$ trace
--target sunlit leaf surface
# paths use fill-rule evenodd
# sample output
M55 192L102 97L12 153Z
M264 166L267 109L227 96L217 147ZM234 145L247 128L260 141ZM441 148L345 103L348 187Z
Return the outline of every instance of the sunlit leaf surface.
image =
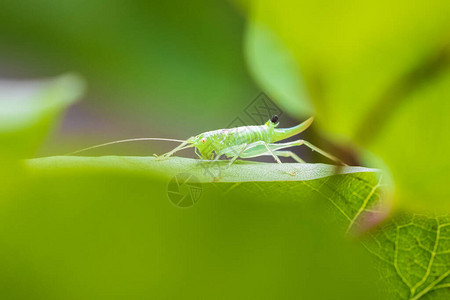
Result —
M344 145L356 145L360 151L368 150L379 156L391 172L396 186L395 198L400 205L420 211L433 209L450 211L450 186L446 183L449 176L449 159L445 149L450 148L450 108L448 99L450 95L450 35L450 1L431 1L424 4L412 5L407 1L374 1L355 3L351 1L332 1L310 2L282 0L277 2L263 1L253 2L249 14L250 19L247 52L253 54L249 61L256 78L265 78L264 85L272 93L286 88L285 83L278 82L278 78L288 77L292 80L300 81L290 70L300 70L303 80L298 85L304 84L308 96L298 103L310 100L316 114L317 122L332 139ZM270 72L272 60L266 58L280 56L290 58L294 55L296 63L291 60L291 68L277 68L278 72ZM276 41L277 48L267 46L267 40ZM262 56L252 50L261 48L260 52L275 52ZM289 105L285 97L279 97L274 99ZM295 105L291 105L293 114L298 115ZM266 28L257 32L253 28Z

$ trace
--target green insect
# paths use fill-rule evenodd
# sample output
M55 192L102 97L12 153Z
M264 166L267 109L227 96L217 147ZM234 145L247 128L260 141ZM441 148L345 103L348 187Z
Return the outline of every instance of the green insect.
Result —
M312 117L300 124L290 128L278 128L278 116L275 115L263 125L255 126L244 126L227 129L221 129L202 133L186 140L182 140L159 138L143 138L129 139L112 142L94 146L70 153L75 154L84 151L113 144L134 141L155 140L180 142L181 144L169 152L157 157L160 160L168 158L178 151L193 147L198 157L204 160L218 160L224 156L230 159L228 165L231 165L237 158L250 158L262 156L272 156L276 162L281 164L279 157L290 157L301 164L305 162L291 151L284 150L287 148L304 145L333 161L341 165L345 165L341 160L304 140L299 140L282 143L276 143L298 134L307 129L313 121Z

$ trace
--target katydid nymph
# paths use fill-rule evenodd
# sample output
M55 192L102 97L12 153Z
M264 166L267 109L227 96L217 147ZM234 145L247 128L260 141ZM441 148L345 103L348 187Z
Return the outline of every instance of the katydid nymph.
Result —
M219 160L223 155L230 159L228 165L231 165L237 158L251 158L263 156L272 156L276 162L281 164L279 157L290 157L300 163L306 163L294 153L284 149L296 146L304 145L333 161L341 165L345 165L341 160L304 140L298 140L281 143L276 143L298 134L307 129L313 121L312 117L300 124L290 128L278 128L278 116L275 115L263 125L255 126L244 126L227 129L221 129L212 131L208 131L184 140L180 140L160 138L141 138L121 140L94 146L77 151L69 154L73 154L88 150L113 144L134 141L152 140L181 142L181 144L172 150L160 156L155 155L157 160L162 160L168 158L178 151L193 147L197 156L203 160Z

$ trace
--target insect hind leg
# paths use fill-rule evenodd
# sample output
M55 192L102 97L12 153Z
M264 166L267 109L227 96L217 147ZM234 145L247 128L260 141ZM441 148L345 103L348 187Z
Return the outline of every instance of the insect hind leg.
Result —
M299 146L304 145L312 150L317 152L323 156L337 163L337 164L347 166L344 162L334 156L315 146L309 142L304 140L297 140L290 142L283 143L279 143L267 144L271 149L276 152L283 149L291 147ZM251 152L247 153L244 153L244 156L247 155L247 157L256 157L262 155L269 155L263 153L267 152L261 147L256 151ZM294 159L299 162L299 158L303 162L298 156L296 157L289 155ZM284 155L279 155L282 156Z
M277 159L277 162L281 163L278 156L289 157L293 158L296 162L301 163L306 163L302 159L292 152L290 151L282 151L276 149L283 149L289 146L278 144L266 144L264 145L257 145L248 151L247 151L241 156L244 158L248 158L262 156L272 156ZM295 168L291 168L291 170L286 170L282 172L288 174L294 177L298 173Z
M277 150L272 148L272 145L276 145L274 144L267 144L266 142L262 141L258 141L248 145L239 155L239 157L243 158L247 158L256 157L264 155L270 155L274 158L276 162L280 164L282 163L274 151Z
M269 153L275 159L277 163L282 163L276 154L272 150L266 142L262 141L258 141L250 144L245 144L237 146L234 146L224 149L217 154L218 156L225 155L231 159L229 165L230 165L238 158L246 158L259 156L264 154L262 153Z
M296 162L301 163L305 163L305 161L303 160L294 153L291 151L274 151L275 154L279 156L285 157L289 157L295 160Z
M315 146L309 142L304 140L298 140L300 141L306 146L312 150L317 152L323 156L343 166L348 166L343 161L334 156Z

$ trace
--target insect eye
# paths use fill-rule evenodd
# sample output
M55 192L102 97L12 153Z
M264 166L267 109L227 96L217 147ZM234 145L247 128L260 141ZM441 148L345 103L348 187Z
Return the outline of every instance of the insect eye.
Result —
M206 142L206 138L202 138L201 141L203 143L205 143Z
M278 116L277 115L273 115L271 119L272 124L273 123L276 123L278 120Z

